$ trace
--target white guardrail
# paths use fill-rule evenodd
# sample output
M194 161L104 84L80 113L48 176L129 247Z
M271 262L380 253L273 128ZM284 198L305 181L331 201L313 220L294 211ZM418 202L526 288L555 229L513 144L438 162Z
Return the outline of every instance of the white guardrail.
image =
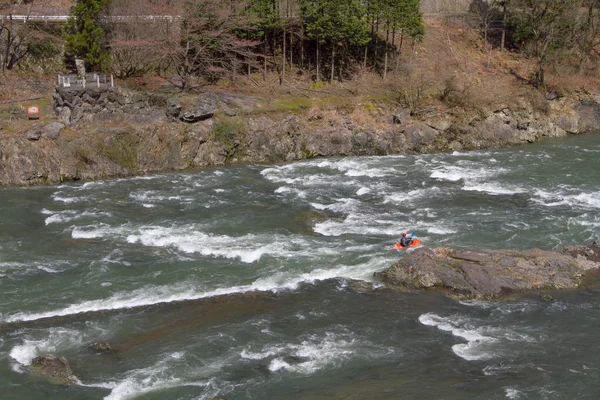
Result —
M65 22L70 17L67 15L60 15L56 16L48 15L0 15L0 20L2 21L11 20L26 23L30 21L33 22ZM140 19L151 21L156 20L167 20L171 22L175 20L180 20L182 16L174 15L154 15L132 16L123 15L125 16L113 16L105 17L112 21L122 21Z

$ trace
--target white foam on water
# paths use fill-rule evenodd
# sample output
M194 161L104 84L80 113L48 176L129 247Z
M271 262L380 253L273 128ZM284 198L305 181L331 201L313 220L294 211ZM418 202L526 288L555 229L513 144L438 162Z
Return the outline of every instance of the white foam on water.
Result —
M296 290L301 284L308 283L315 283L321 281L337 278L342 278L358 280L363 280L369 282L374 282L373 273L380 270L389 263L389 259L383 257L369 259L367 262L351 266L342 265L334 269L317 269L304 273L297 273L285 271L276 273L269 276L257 279L252 285L254 290L263 291Z
M387 223L380 221L376 224L369 215L351 214L342 222L330 220L317 223L313 226L313 231L324 236L340 236L345 234L366 235L376 235L397 236L402 228L397 221L390 221Z
M368 341L363 340L351 332L329 332L312 334L302 338L300 343L289 343L268 347L257 353L252 353L257 356L264 355L264 360L269 360L269 370L274 373L288 372L306 375L311 375L331 367L337 368L345 362L351 359L361 358L362 359L379 358L389 354L391 349L379 347Z
M383 258L369 259L366 263L350 266L340 266L334 269L318 269L304 273L282 272L258 279L249 285L235 286L201 290L196 282L184 282L170 286L149 286L130 291L116 293L109 298L85 301L71 305L67 307L44 312L32 313L20 312L3 318L2 321L9 323L25 321L32 321L49 318L92 312L128 309L137 307L214 297L231 294L253 292L273 292L294 290L304 283L311 283L334 278L345 278L369 281L373 281L373 273L382 269L389 264L389 259Z
M465 184L462 189L466 191L470 191L483 192L493 195L510 195L522 193L526 193L528 191L524 189L513 185L502 186L498 183L472 183L470 184Z
M43 209L41 214L51 215L45 219L45 225L49 225L55 223L64 223L72 221L78 219L88 217L109 217L113 215L108 212L102 212L97 210L85 211L68 210L62 211L54 211Z
M282 347L273 346L267 350L262 352L252 352L247 349L243 349L241 353L240 352L240 357L244 359L257 360L261 360L279 354L286 349Z
M340 198L334 203L326 205L318 203L309 203L312 207L318 210L329 210L334 212L343 213L349 213L360 209L361 202L355 199L351 198Z
M600 192L582 193L584 192L573 193L577 189L569 188L562 188L562 190L558 190L554 192L549 192L541 189L535 190L533 201L544 206L549 207L565 206L596 210L600 209Z
M131 263L123 259L123 253L120 249L116 249L112 251L105 257L101 260L105 263L112 264L117 264L127 266L131 266Z
M105 237L113 238L116 236L121 236L127 232L128 228L124 226L122 227L113 227L107 224L101 223L97 224L91 225L81 227L73 226L71 235L73 239L88 239L107 238Z
M57 202L61 202L67 204L71 204L85 201L89 200L89 198L84 196L75 197L75 196L70 197L60 192L57 192L51 196L53 200Z
M195 199L189 196L173 195L168 195L156 190L150 190L146 191L129 193L129 197L141 203L150 203L171 202L190 203L194 201Z
M341 172L350 177L359 177L363 176L368 177L382 177L397 173L395 169L387 167L369 168L368 163L365 159L360 161L346 158L338 160L330 160L318 162L317 166L324 169L336 170Z
M177 378L164 379L150 375L140 378L130 378L118 383L108 383L104 384L106 388L110 388L112 389L109 395L103 398L105 400L123 400L136 398L145 394L177 387L184 385L181 379Z
M420 232L425 231L431 234L444 236L447 235L452 235L457 233L458 229L451 226L445 220L438 219L434 221L425 221L417 220L419 221L414 221L410 224L417 233Z
M105 182L99 181L95 181L93 182L87 182L82 185L81 186L82 189L86 189L94 187L102 186L106 183Z
M328 332L323 335L311 335L299 344L290 343L278 346L273 346L261 352L254 353L246 351L246 358L250 355L255 359L263 359L275 356L275 358L271 359L268 367L271 372L285 371L308 375L313 374L318 371L331 366L336 366L353 357L357 349L365 345L349 334L343 334ZM301 360L297 363L289 363L284 359L290 356Z
M427 226L429 227L418 228L421 229L425 229L428 233L438 235L449 235L456 234L458 231L454 229L448 227L436 226Z
M112 389L109 395L103 398L106 400L124 400L136 398L151 393L179 387L191 386L204 388L210 385L210 380L193 381L183 378L171 376L168 372L171 368L173 362L178 362L180 357L174 357L172 355L166 357L151 367L135 370L128 373L128 377L119 382L109 382L100 384L107 388Z
M506 388L505 391L506 397L507 399L516 400L521 398L522 392L514 388L508 387L510 388Z
M367 187L362 187L358 189L356 193L357 196L362 196L371 192L371 189Z
M12 348L9 354L10 357L22 366L26 366L31 365L32 360L36 357L45 354L53 354L69 348L81 346L84 340L84 335L79 331L62 328L50 328L47 332L47 337L40 339L23 339L23 343Z
M430 198L442 194L441 188L436 187L430 187L426 188L415 189L405 193L399 192L388 194L384 196L384 205L389 203L394 204L403 205L407 202L414 203L425 198Z
M589 227L596 228L600 227L600 216L595 214L584 213L586 214L580 214L577 218L571 219L570 218L569 223L577 224L585 227Z
M58 273L73 266L72 261L57 260L59 261L51 261L43 263L37 262L0 262L0 272L4 273L4 276L14 275L18 276L22 275L26 275L42 271L46 273Z
M97 224L73 228L72 238L79 239L109 238L113 240L122 240L132 244L139 244L150 247L170 247L185 253L239 260L245 263L251 263L258 262L265 254L275 258L294 259L301 257L314 258L315 255L334 255L339 254L339 247L315 247L314 241L299 237L291 237L287 235L266 233L258 235L248 234L238 237L233 237L202 232L202 225L175 225L171 227L151 226L136 227L127 224L115 227L104 224Z
M293 194L300 198L304 198L308 197L306 191L293 188L287 186L283 186L275 190L276 195L277 194Z
M291 365L281 359L275 359L270 362L269 367L268 367L271 372L276 372L283 369L291 369L292 367Z
M411 201L418 200L424 198L429 198L437 195L442 194L442 190L438 187L429 187L427 188L415 189L408 192L406 196L407 196L407 200Z
M478 328L464 328L469 325L464 322L467 322L456 317L442 317L432 313L428 313L420 316L419 321L424 325L435 327L443 331L450 332L455 336L460 337L468 342L464 344L457 344L452 346L453 352L460 357L468 361L477 360L484 360L492 358L496 355L488 349L488 345L499 341L495 338L481 334L482 329Z
M252 263L257 261L265 254L282 255L287 247L287 240L272 236L268 238L260 237L251 234L238 238L222 235L207 234L196 229L192 226L171 228L155 227L143 227L128 235L126 239L127 243L139 243L145 246L154 247L174 247L186 253L199 253L206 256L212 256L233 259L239 259L245 263Z
M457 182L461 180L471 179L475 179L489 176L491 175L489 171L484 169L475 170L454 165L447 165L442 167L437 168L430 174L430 178L440 180L448 181L453 182Z
M328 220L316 223L313 227L313 231L324 236L341 236L346 234L363 235L381 235L390 236L396 239L409 225L413 231L420 232L425 231L437 235L451 235L457 233L458 229L449 225L445 220L437 219L431 221L413 220L406 220L406 218L389 216L389 219L382 219L381 216L374 216L367 213L349 213L343 221L337 220ZM311 203L312 206L318 209L328 209L339 210L336 206L327 206Z

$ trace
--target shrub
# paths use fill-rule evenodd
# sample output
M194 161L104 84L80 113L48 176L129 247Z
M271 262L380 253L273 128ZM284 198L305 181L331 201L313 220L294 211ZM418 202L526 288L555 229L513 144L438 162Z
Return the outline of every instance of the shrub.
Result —
M122 134L108 138L105 143L104 152L108 158L120 166L125 169L136 170L138 164L137 147L135 138L130 134Z
M234 143L237 136L239 136L242 131L242 124L238 121L234 119L220 119L216 121L214 132L214 136L215 140L221 143L226 146L231 147Z

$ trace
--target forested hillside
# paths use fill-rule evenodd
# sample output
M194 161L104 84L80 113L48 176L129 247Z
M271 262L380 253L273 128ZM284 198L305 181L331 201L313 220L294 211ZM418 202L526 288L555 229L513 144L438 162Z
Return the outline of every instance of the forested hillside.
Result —
M226 81L233 85L243 78L256 83L276 80L282 86L300 80L318 85L347 82L368 71L385 81L392 74L396 77L409 77L426 52L429 62L447 62L431 53L426 36L445 34L448 42L445 51L452 51L451 37L459 31L461 46L475 50L472 57L486 59L489 69L495 58L507 61L506 53L519 57L523 66L503 68L503 72L536 88L559 85L555 77L575 74L583 79L596 76L600 3L593 0L548 0L456 1L382 0L233 0L225 3L208 0L128 1L124 0L30 1L3 0L0 4L0 14L4 15L0 27L0 53L2 70L57 67L57 63L47 62L61 56L62 68L73 69L74 58L84 58L90 70L111 72L118 78L160 76L184 90L203 85ZM15 11L35 13L45 8L49 10L68 9L71 17L61 26L38 23L24 23L9 18ZM466 10L458 15L445 14L424 18L422 11Z

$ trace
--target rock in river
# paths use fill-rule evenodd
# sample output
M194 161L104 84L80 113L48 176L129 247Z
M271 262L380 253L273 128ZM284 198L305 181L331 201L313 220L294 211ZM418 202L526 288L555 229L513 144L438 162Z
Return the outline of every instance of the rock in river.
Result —
M386 270L375 274L385 285L414 289L440 289L459 296L478 298L492 298L515 292L539 289L561 289L577 287L586 271L600 267L595 252L600 250L583 247L571 247L561 252L538 250L479 250L439 248L433 249L424 248L418 249Z
M66 359L61 357L59 358L49 355L42 355L33 359L29 369L34 373L45 378L51 383L59 385L68 385L77 384L78 380L74 375L72 370Z

